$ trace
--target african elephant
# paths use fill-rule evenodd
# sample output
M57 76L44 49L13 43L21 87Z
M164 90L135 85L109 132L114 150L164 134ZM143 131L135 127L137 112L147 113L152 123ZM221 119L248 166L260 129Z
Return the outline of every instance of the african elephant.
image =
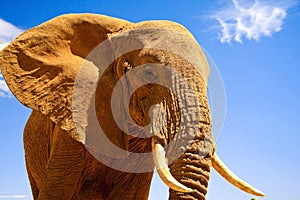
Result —
M155 166L162 180L170 187L170 199L205 199L210 173L211 165L231 183L246 192L261 196L264 194L238 178L225 166L215 153L215 145L212 134L212 125L207 95L207 84L209 69L205 56L193 36L181 25L168 21L151 21L135 23L96 14L70 14L57 17L25 32L0 53L1 70L10 89L20 102L33 110L24 129L24 141L26 165L34 199L147 199L154 168ZM105 133L99 136L96 130Z

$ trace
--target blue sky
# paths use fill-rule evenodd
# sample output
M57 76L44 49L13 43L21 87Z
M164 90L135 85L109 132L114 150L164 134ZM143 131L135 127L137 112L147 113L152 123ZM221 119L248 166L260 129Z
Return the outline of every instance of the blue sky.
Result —
M299 180L300 176L300 149L299 145L300 137L298 125L300 124L300 36L300 12L299 1L295 0L263 1L228 0L211 1L207 0L169 1L148 0L144 1L130 0L126 1L108 0L96 1L92 0L78 1L39 1L35 0L17 2L0 0L0 47L5 45L21 32L61 14L70 13L98 13L125 19L134 22L156 19L165 19L179 22L189 29L201 45L210 55L216 64L222 77L226 91L226 116L222 133L217 142L217 151L219 155L228 166L241 177L266 193L266 200L280 200L284 199L295 200L300 200ZM8 91L3 79L0 74L0 199L31 199L30 189L25 168L22 135L23 128L30 113L29 109L20 104ZM212 173L207 200L229 199L234 200L251 199L251 195L246 194L233 187L212 170ZM150 199L167 199L167 189L156 176L153 182Z

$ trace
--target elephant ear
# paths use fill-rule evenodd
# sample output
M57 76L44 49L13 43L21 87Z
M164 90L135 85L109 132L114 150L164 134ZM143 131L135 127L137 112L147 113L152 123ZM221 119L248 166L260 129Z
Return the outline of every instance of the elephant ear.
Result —
M72 96L73 88L77 73L89 52L97 46L98 44L107 39L110 34L117 32L132 24L126 21L95 14L71 14L60 16L42 24L25 32L14 41L0 53L0 68L9 87L12 92L20 102L26 106L42 113L47 116L64 130L68 131L74 139L84 143L82 139L84 137L77 133L72 115ZM119 140L116 136L112 136L112 140ZM123 143L120 141L111 141L115 143Z

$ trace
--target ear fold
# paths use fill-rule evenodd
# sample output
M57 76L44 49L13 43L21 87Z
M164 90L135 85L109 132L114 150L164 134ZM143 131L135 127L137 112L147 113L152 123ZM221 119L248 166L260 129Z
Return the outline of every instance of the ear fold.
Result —
M72 96L73 88L76 76L88 53L100 43L108 38L109 34L115 33L130 25L130 23L126 21L99 15L87 14L77 14L75 15L64 15L53 19L41 25L27 31L20 36L0 53L0 66L4 77L10 89L20 102L30 108L49 116L51 120L60 126L64 130L70 131L72 137L81 142L81 137L76 133L75 126L72 116Z

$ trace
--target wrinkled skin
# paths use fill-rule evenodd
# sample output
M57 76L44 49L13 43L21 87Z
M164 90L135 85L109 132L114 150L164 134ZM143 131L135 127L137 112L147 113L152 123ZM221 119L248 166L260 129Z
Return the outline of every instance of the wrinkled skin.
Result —
M77 133L72 117L72 93L75 79L81 64L94 47L113 34L138 27L158 27L175 30L192 37L188 31L176 23L164 21L145 22L138 24L98 15L65 15L52 20L38 27L28 31L18 38L0 54L1 70L11 90L21 103L33 109L24 131L24 143L27 169L34 199L147 199L153 172L137 173L122 172L111 168L97 160L85 147L85 143ZM130 52L118 58L106 69L98 83L95 98L95 107L98 121L109 140L119 147L127 151L140 153L151 152L151 137L141 138L136 136L146 136L145 132L136 130L128 123L128 130L137 134L129 135L120 130L114 121L110 106L112 90L119 79L131 68L147 63L166 63L180 73L190 85L195 92L198 107L190 107L191 101L185 101L186 105L181 107L178 100L170 90L160 85L154 84L142 86L131 97L129 107L130 113L136 124L143 126L150 122L149 110L152 105L162 103L167 112L167 129L154 136L165 147L171 173L180 182L194 190L190 193L182 193L170 189L170 199L204 199L207 192L212 156L214 151L214 144L211 132L211 124L206 89L207 78L197 71L195 67L180 57L168 52L144 48ZM156 77L158 72L150 68L148 72L124 83L124 90L122 95L127 95L125 90L141 78L150 80ZM170 80L170 74L164 74L166 80L177 86L182 99L188 99L188 94L180 85L180 80ZM145 159L135 163L131 163L132 167L154 166L152 159ZM180 112L185 112L184 116L192 120L193 124L184 126L180 124ZM200 50L204 68L209 73L206 61L203 54ZM184 131L180 136L176 131L181 125ZM193 113L200 113L200 120L194 118ZM121 111L123 105L116 105ZM174 139L173 145L167 146ZM181 156L176 158L178 151Z
M82 144L70 137L68 133L53 123L50 119L39 112L33 111L25 128L24 135L24 143L26 154L26 164L33 195L34 199L147 199L152 176L152 172L141 174L132 174L118 171L110 168L104 165L94 158L85 148Z

